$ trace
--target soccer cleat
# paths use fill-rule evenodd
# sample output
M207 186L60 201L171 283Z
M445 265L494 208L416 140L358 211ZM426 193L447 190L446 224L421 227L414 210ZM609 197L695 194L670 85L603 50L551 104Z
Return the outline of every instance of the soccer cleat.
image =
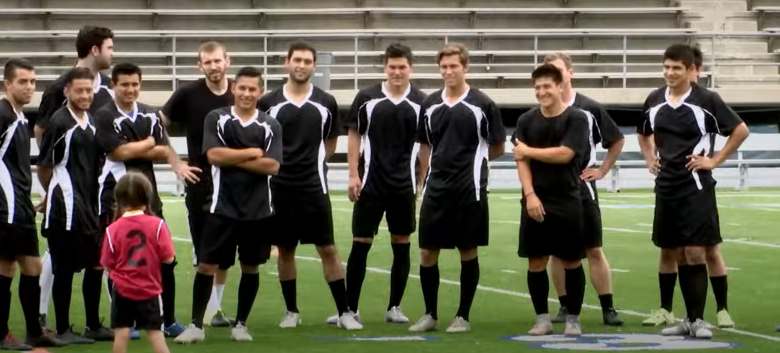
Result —
M63 333L56 336L56 338L63 342L67 345L78 344L94 344L95 340L88 338L82 336L75 333L71 327Z
M670 325L677 323L677 321L672 313L663 308L659 308L651 313L650 317L641 322L643 326L658 326L663 324Z
M687 318L675 325L667 327L661 330L661 334L665 336L682 336L689 335L691 331L690 328L691 324Z
M557 314L551 321L553 323L565 323L568 312L567 308L565 306L561 306Z
M470 324L467 320L460 316L456 316L449 325L446 330L447 333L460 333L469 332L471 329Z
M296 312L286 311L285 314L279 324L279 328L294 328L301 324L300 314Z
M338 324L339 316L337 313L326 318L326 324L331 325L336 325Z
M178 323L179 322L175 322L170 325L165 327L164 326L163 332L166 338L167 337L177 337L182 333L185 331L185 327ZM134 329L136 332L138 331ZM139 337L140 339L140 335L139 333Z
M136 328L134 327L130 329L130 339L133 340L139 340L141 337L140 331ZM181 326L176 323L175 323L175 325L178 325L180 328ZM170 337L172 336L167 336L166 334L166 337ZM183 327L182 326L182 331L183 331Z
M343 328L348 331L357 330L363 330L363 325L359 322L357 318L357 314L356 314L351 311L348 311L343 313L340 317L338 321L338 327Z
M622 326L624 323L622 319L620 319L618 313L614 308L611 308L606 311L604 311L602 316L603 318L603 324L609 326Z
M780 325L776 326L776 331L779 332L780 332Z
M41 335L36 337L32 337L28 336L26 340L27 344L33 347L61 347L67 344L56 338L56 335L50 332L43 331Z
M181 344L189 344L194 343L201 342L205 340L205 331L201 328L199 328L193 324L191 324L186 327L186 329L174 339L174 342Z
M253 337L249 334L248 329L244 324L239 322L231 330L231 339L235 341L246 342L253 341Z
M212 317L210 321L210 326L213 327L229 327L233 325L233 320L232 320L226 316L222 310L218 310Z
M0 344L0 350L24 351L29 351L33 349L33 347L17 339L9 332L8 332Z
M394 323L403 324L409 322L409 318L406 316L404 314L398 306L392 306L385 314L385 322L390 323Z
M536 322L528 332L529 335L533 336L537 336L548 335L553 333L553 327L550 318L549 314L540 314L542 315L537 315Z
M690 336L694 338L705 339L711 339L713 335L712 331L708 328L706 322L698 318L696 321L689 325L689 330Z
M84 333L83 335L84 337L92 339L96 341L113 341L114 337L113 331L107 328L101 324L98 328L94 329L88 328L90 327L85 327Z
M582 335L582 330L580 322L578 315L567 315L564 332L564 336L571 337L578 337Z
M717 324L718 328L733 328L735 327L735 323L726 309L724 309L717 312Z
M409 327L409 332L426 332L435 330L437 322L437 320L433 318L430 314L426 314L419 318L416 323Z

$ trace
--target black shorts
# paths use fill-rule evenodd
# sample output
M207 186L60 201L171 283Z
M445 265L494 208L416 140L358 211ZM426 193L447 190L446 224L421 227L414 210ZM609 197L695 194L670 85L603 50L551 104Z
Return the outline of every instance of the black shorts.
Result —
M200 244L206 219L208 218L209 210L208 198L212 191L212 186L210 177L204 178L210 172L205 169L201 176L201 180L195 184L186 184L185 189L186 193L185 200L185 205L187 209L187 214L189 229L195 254L193 263L197 265L200 248Z
M223 270L231 267L234 263L237 251L240 263L252 266L260 265L266 262L270 255L270 235L266 220L255 220L249 221L237 220L214 214L209 214L205 222L201 244L199 262L207 264L218 264Z
M591 185L591 189L583 188L581 194L583 209L583 240L585 249L589 249L602 247L603 243L603 231L601 213L598 198L598 193L595 186L595 182L582 185Z
M127 328L134 327L140 330L156 331L161 330L163 322L161 304L161 300L159 296L154 297L144 300L132 300L122 296L113 289L111 308L111 328Z
M657 247L668 249L689 246L712 246L722 242L719 225L719 219L714 186L705 186L703 190L687 196L674 198L665 198L656 194L655 214L654 218L652 240Z
M43 232L47 239L52 262L52 269L55 274L60 273L75 273L87 268L94 268L100 266L100 256L103 233L85 233L52 229L44 229Z
M487 194L482 194L479 201L464 202L461 195L441 196L432 196L426 195L423 199L420 214L420 223L418 235L419 247L425 249L450 249L454 248L467 249L488 245L489 235L489 215Z
M272 187L272 197L275 214L269 218L273 244L285 248L293 248L299 244L313 244L317 246L334 245L332 210L329 195L319 191L302 191L281 187Z
M384 213L387 223L390 235L409 235L415 231L416 221L415 217L416 209L416 195L411 192L407 193L398 193L376 196L369 194L361 194L359 198L355 203L353 208L352 227L353 236L358 237L372 237L378 233L378 228Z
M585 254L583 231L583 214L582 201L578 194L552 197L539 196L545 213L543 222L537 222L529 216L526 210L525 198L521 202L522 206L518 247L518 256L525 258L554 256L564 260L573 261L582 259Z
M38 239L36 229L34 224L25 226L0 222L0 259L10 261L15 261L18 256L28 256L35 257L39 256Z

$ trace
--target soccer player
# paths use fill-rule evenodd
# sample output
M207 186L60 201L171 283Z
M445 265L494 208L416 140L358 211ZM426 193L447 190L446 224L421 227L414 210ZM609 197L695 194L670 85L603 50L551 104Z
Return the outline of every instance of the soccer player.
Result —
M137 101L141 89L142 73L140 68L134 64L120 63L113 68L111 78L115 94L114 100L99 109L95 116L96 124L96 140L102 151L106 154L99 178L99 196L98 213L102 230L114 221L116 212L113 195L116 182L129 170L138 171L145 175L152 184L154 193L150 212L159 217L163 217L161 200L158 194L153 161L167 160L173 167L177 175L185 179L196 180L198 169L180 162L174 150L169 146L168 137L155 109ZM175 280L174 269L177 261L162 264L163 292L164 334L174 337L184 329L175 321Z
M170 232L162 218L149 214L154 200L154 186L142 173L131 171L120 178L114 189L118 212L121 216L106 229L101 255L101 264L108 271L113 283L112 290L112 326L115 334L113 348L113 353L125 353L130 336L130 328L134 327L147 330L149 340L155 353L169 353L164 336L160 329L163 323L160 295L162 292L161 263L173 263L175 254Z
M257 102L263 91L262 73L253 67L244 67L238 71L232 90L235 98L234 105L214 110L207 115L204 124L203 149L211 166L214 193L210 198L210 213L206 219L199 250L199 266L193 284L192 322L183 333L174 340L178 343L192 343L204 340L203 317L211 294L214 274L219 267L227 268L233 265L237 250L242 273L238 289L238 300L236 321L231 331L231 338L236 341L252 341L246 323L259 288L258 266L266 262L270 254L270 230L266 219L275 212L276 195L272 198L269 183L272 175L277 175L282 157L282 135L279 123L257 109Z
M482 92L469 86L466 80L469 61L468 50L462 44L452 43L443 47L437 54L437 62L445 87L429 95L422 106L418 129L418 139L420 146L421 169L429 170L420 211L419 245L421 250L420 279L425 305L425 313L408 331L423 332L435 329L438 318L437 307L439 279L438 257L441 249L458 248L461 262L460 289L460 302L458 310L446 332L454 333L470 331L469 314L479 280L478 246L487 246L489 235L487 188L488 176L488 161L503 154L506 137L499 110L494 102Z
M416 194L421 181L415 168L419 146L416 142L417 121L425 95L408 81L412 72L412 50L406 46L396 43L387 47L384 57L386 81L361 90L354 99L347 125L348 129L349 197L354 203L352 222L353 242L347 265L347 295L349 308L357 313L360 294L366 271L367 255L384 213L387 220L393 254L393 263L391 269L390 296L384 321L394 323L405 323L409 321L400 308L410 269L409 236L415 229ZM337 317L330 319L334 324Z
M588 120L584 111L569 105L562 100L562 72L553 64L545 64L532 71L532 80L539 107L530 110L519 117L516 125L514 156L523 193L518 255L528 259L527 285L537 317L535 323L528 333L532 335L547 335L553 332L547 301L549 285L546 269L550 255L560 259L565 269L565 281L567 313L564 334L568 336L578 336L582 333L579 317L584 297L585 277L580 260L584 254L584 214L581 187L582 167L589 157L588 134Z
M730 328L736 326L728 311L727 298L728 300L727 268L720 249L720 243L705 247L707 265L713 292L716 303L716 319L718 328ZM648 326L659 325L666 322L666 318L673 318L671 311L673 299L675 282L677 274L677 267L676 260L670 249L661 249L661 255L659 259L659 269L668 269L669 274L659 272L659 279L664 277L668 278L661 288L661 308L651 313L651 317L643 321L643 324ZM703 55L701 50L693 45L694 63L689 73L691 84L697 84L703 63ZM707 89L699 86L703 90Z
M113 51L113 33L109 28L89 26L83 26L78 33L75 44L78 58L75 67L87 68L96 76L93 85L94 98L88 112L93 115L104 105L113 101L113 93L109 86L109 78L100 72L111 67ZM34 129L34 135L39 147L44 132L52 115L65 105L66 98L64 91L66 84L66 74L63 74L44 90L38 110L39 114ZM39 317L42 326L46 326L49 301L52 292L53 278L50 254L47 250L43 257L43 268L40 279L41 287L41 293L39 307ZM42 204L36 207L39 211L43 212Z
M279 325L283 328L293 328L300 324L300 318L297 299L295 252L298 244L314 244L322 262L324 275L336 304L339 317L338 325L348 330L362 329L362 325L355 319L355 314L348 309L344 276L337 250L334 244L332 214L326 176L327 170L326 161L335 151L339 125L337 103L333 96L314 86L310 81L316 67L316 50L307 43L297 42L289 46L285 64L289 77L287 83L280 88L267 94L260 100L259 107L280 123L283 133L283 161L278 174L271 181L271 191L274 200L275 214L271 219L273 239L279 250L278 265L279 278L286 307L286 312Z
M592 284L598 295L602 310L603 324L613 326L621 326L623 323L613 305L613 299L610 266L602 248L603 230L596 186L596 181L602 179L611 169L618 157L624 144L624 138L618 127L601 104L590 98L575 91L571 81L574 74L571 57L563 53L554 53L545 57L543 61L556 67L561 71L563 79L561 86L563 90L561 98L565 104L583 110L588 119L590 154L585 158L580 177L584 182L580 184L581 188L584 214L584 243ZM564 323L567 315L564 267L559 258L553 256L551 260L552 278L561 305L557 316L552 319L553 323ZM596 146L599 142L608 152L600 166L596 166Z
M0 200L0 265L0 341L0 350L32 350L32 346L60 346L64 344L48 333L43 332L37 319L36 304L40 294L39 277L41 269L35 220L35 212L31 201L30 136L29 126L22 109L31 101L36 86L36 76L33 65L28 61L21 59L9 59L4 66L4 77L5 97L0 100L0 158L0 190L3 196ZM11 286L18 262L21 272L18 290L27 329L26 344L19 341L10 333L8 325L11 302Z
M198 69L204 74L203 78L183 85L176 90L161 110L162 116L170 121L182 124L186 130L189 165L204 171L210 170L206 155L202 152L204 121L207 114L213 110L234 104L234 98L231 89L231 82L225 73L230 66L230 58L223 44L213 41L201 43L198 49ZM197 265L204 222L210 206L207 200L212 193L212 182L210 172L199 174L198 180L188 180L185 189L186 193L185 200L189 229L193 244L193 264ZM219 268L215 274L212 295L209 302L206 321L213 327L229 327L231 323L222 310L221 306L227 275L227 268Z
M53 295L58 338L70 344L94 343L95 339L86 337L90 336L102 340L113 340L113 333L103 326L99 317L99 301L103 272L99 265L101 231L97 213L98 176L101 153L95 141L94 117L88 112L93 100L93 84L94 76L90 70L85 68L74 68L67 73L65 91L68 103L52 115L43 136L38 160L38 176L46 192L44 219L42 223L42 233L47 239L51 255L54 276ZM85 269L82 288L86 317L86 326L84 336L75 333L70 325L69 314L73 274Z
M656 175L655 181L656 202L652 237L654 244L676 258L681 290L687 311L687 317L680 323L662 330L663 335L690 335L696 338L711 338L712 333L703 320L707 288L706 247L721 243L715 192L715 183L711 170L722 164L729 155L737 150L749 133L747 126L722 100L719 95L691 83L691 71L695 69L693 52L689 46L679 44L668 47L664 55L664 70L665 86L655 90L648 96L643 109L643 118L638 128L640 146L650 172ZM713 143L715 134L729 136L722 150L715 154Z

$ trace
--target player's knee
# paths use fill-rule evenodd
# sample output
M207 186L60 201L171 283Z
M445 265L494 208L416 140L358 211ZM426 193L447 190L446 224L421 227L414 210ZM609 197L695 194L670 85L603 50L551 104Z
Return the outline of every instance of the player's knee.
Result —
M409 236L407 235L391 235L391 243L396 244L406 244L410 243Z
M438 250L426 249L421 249L421 265L424 266L432 266L436 264L438 260L438 256L439 252Z
M532 257L528 259L528 270L532 272L540 272L545 270L547 266L548 261L549 257Z
M586 250L586 256L591 266L605 263L606 262L606 258L602 249L602 248L598 247L597 248L593 248L589 249Z
M318 252L320 256L323 261L330 261L334 260L337 256L338 252L335 246L333 245L329 245L325 246L318 246L316 247Z
M38 276L42 271L42 264L39 257L24 257L19 261L21 269L21 273L27 276Z
M460 257L461 257L461 261L469 261L477 257L478 256L478 252L476 247L472 248L464 249L459 249Z
M373 238L369 237L353 237L353 242L367 244L372 244L373 240Z
M5 277L14 277L15 272L16 270L16 266L15 262L4 260L0 260L0 275L4 276Z
M241 272L245 274L255 274L259 272L259 265L241 264Z
M199 263L198 266L198 272L203 274L210 275L214 275L218 269L218 265L214 264Z
M699 246L692 246L684 248L684 252L685 260L687 264L691 265L706 264L706 257L704 248Z

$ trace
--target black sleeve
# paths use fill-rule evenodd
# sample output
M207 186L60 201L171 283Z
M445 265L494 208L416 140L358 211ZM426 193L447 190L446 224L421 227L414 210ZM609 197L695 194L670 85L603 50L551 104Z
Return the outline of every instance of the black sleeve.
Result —
M38 110L38 117L36 123L36 125L44 129L48 129L49 122L52 116L57 110L63 106L65 99L63 88L55 82L55 83L48 87L44 92L41 99Z
M487 125L487 134L486 139L489 145L503 144L506 140L506 133L500 111L495 103L491 99L485 110Z
M588 125L587 118L582 112L576 111L569 115L567 119L567 126L561 141L561 145L570 148L578 155L582 155L583 151L587 151L589 147L588 144Z
M639 122L637 126L637 133L644 136L648 136L654 134L650 120L650 109L651 109L649 101L650 97L648 97L645 101L642 108L641 115Z
M55 155L56 145L63 133L63 130L58 123L50 123L44 132L39 151L38 166L48 167L52 167L56 164Z
M174 92L162 108L161 110L165 117L172 122L181 122L186 119L182 116L180 107L183 95L182 88Z
M365 126L365 121L360 118L365 118L364 111L365 113L365 109L363 109L365 102L369 100L368 96L362 92L358 92L353 101L350 109L350 113L344 123L345 127L349 129L354 129L359 130L360 126Z
M714 116L715 121L717 125L712 131L724 136L729 136L737 126L741 124L743 121L734 110L729 107L722 99L719 94L715 92L711 92L711 100L710 104L711 112Z
M517 120L515 130L511 138L514 145L516 139L521 142L527 143L527 139L526 132L530 114L531 111L520 115Z
M208 114L204 120L204 132L202 149L204 156L210 148L219 147L225 147L224 142L221 135L222 133L219 128L218 123L219 115L217 111L213 111Z
M127 142L120 135L114 125L114 117L102 110L95 115L96 127L95 138L98 145L105 153L110 154L119 146Z
M326 139L330 139L337 138L339 135L341 127L340 122L339 111L337 103L333 96L328 96L326 108L330 111L330 119L329 130L326 136Z
M264 156L271 158L275 160L281 164L283 161L283 137L281 125L275 120L270 119L269 124L271 128L272 135L271 140L267 143Z
M603 106L599 105L598 108L594 114L595 119L598 124L602 147L607 149L616 142L624 138L624 137L618 126Z

